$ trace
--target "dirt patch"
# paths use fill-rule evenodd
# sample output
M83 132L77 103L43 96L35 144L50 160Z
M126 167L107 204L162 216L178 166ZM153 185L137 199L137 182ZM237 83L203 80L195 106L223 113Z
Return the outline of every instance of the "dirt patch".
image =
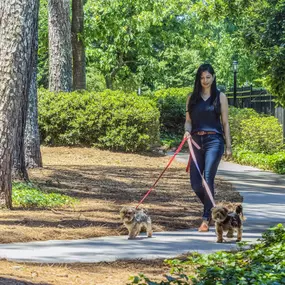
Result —
M77 239L113 235L124 235L128 233L120 221L119 212L123 205L136 205L152 185L169 161L169 157L147 154L143 155L135 154L117 153L87 148L65 148L61 147L53 148L43 147L42 151L44 168L30 170L29 174L32 181L46 191L62 193L79 199L79 203L69 208L48 210L34 209L27 210L18 208L12 211L2 210L0 220L0 243L56 239ZM154 231L168 231L198 227L203 207L190 188L188 175L185 171L185 165L174 161L171 166L164 174L155 188L145 200L143 207L147 208L152 218ZM217 177L216 182L216 201L236 202L241 201L241 197L238 193L233 191L231 184Z
M122 261L109 263L87 264L73 264L51 265L46 265L17 263L2 261L0 263L0 284L10 285L47 285L51 284L58 285L92 285L125 285L129 282L129 278L143 272L147 276L158 281L163 279L165 274L168 274L169 267L163 263L163 260L157 259L159 260L144 261L140 260L128 261Z
M17 208L12 211L1 210L0 221L0 242L4 243L56 239L76 239L115 235L124 235L128 233L119 219L119 211L123 205L136 205L152 185L169 161L169 157L155 154L135 154L117 153L87 148L67 148L59 147L55 148L43 147L42 151L44 168L29 171L30 179L45 191L62 193L79 199L79 203L71 207L51 210L33 209L28 210ZM156 261L140 261L108 263L89 265L36 265L20 264L4 261L0 261L0 284L10 284L10 282L20 282L12 284L114 284L118 285L126 283L130 275L143 272L150 276L159 276L168 272L160 259ZM152 218L154 231L169 231L197 227L201 221L202 206L190 188L188 175L185 171L185 165L174 161L145 201L143 207L147 208ZM216 202L225 204L230 207L236 202L241 202L242 198L238 193L233 191L231 184L217 177L216 182ZM20 283L21 278L27 283Z

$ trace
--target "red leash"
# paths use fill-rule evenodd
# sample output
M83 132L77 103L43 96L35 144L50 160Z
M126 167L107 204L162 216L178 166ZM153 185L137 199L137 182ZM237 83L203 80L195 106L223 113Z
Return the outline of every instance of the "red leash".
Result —
M176 155L180 152L186 140L188 141L189 151L189 158L186 170L188 172L190 166L191 158L192 158L199 173L202 179L203 184L206 191L214 207L215 203L211 192L208 185L205 180L200 170L194 153L192 144L198 149L200 149L200 146L191 138L189 138L185 137L180 144L174 154L169 161L167 165L155 182L140 201L136 207L137 208L138 208L140 204L141 204L154 188L159 180L170 165L174 159Z
M180 144L174 154L171 158L167 165L160 175L159 176L155 182L145 195L141 200L136 207L137 209L140 204L141 204L154 188L159 180L170 165L174 159L177 154L179 153L187 139L187 137L185 137Z

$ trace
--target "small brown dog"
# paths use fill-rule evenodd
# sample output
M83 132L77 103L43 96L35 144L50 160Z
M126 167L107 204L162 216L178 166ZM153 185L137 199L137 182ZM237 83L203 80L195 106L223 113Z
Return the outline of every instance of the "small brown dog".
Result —
M241 241L242 237L243 227L243 222L245 219L243 215L243 210L241 205L238 205L235 210L235 212L230 212L227 208L219 206L212 208L212 218L215 223L215 227L217 239L218 244L223 242L223 232L227 231L227 235L225 235L229 238L233 238L235 230L236 232L237 230L237 237L236 241L238 242Z
M134 239L140 232L142 228L145 228L147 232L147 237L152 237L152 225L151 220L145 209L137 209L133 207L123 207L120 212L120 215L122 220L124 224L127 228L129 232L129 239Z

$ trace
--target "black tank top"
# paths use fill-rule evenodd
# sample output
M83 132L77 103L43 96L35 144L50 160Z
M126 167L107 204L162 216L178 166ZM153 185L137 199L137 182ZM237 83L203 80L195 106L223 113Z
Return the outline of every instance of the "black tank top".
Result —
M204 101L201 97L200 99L196 104L192 106L192 110L190 116L192 124L192 134L199 131L212 131L221 134L223 134L222 126L220 118L221 113L220 110L220 94L218 93L215 101L212 105L211 102L210 97L206 100Z

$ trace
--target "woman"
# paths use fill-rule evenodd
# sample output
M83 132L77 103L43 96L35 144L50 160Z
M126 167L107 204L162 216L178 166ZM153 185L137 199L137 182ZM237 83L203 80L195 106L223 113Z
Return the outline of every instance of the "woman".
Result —
M228 120L228 106L227 97L217 89L215 73L211 64L204 64L199 67L196 76L194 90L187 100L186 106L185 137L190 137L202 148L199 150L194 147L194 151L200 170L204 177L214 198L214 181L221 158L224 152L224 139L225 137L226 147L225 153L226 157L231 156L232 152L231 147L230 132ZM208 231L211 214L212 203L206 191L202 185L202 180L193 160L191 160L190 169L190 179L192 188L205 207L204 208L202 219L202 223L198 230L202 232Z

